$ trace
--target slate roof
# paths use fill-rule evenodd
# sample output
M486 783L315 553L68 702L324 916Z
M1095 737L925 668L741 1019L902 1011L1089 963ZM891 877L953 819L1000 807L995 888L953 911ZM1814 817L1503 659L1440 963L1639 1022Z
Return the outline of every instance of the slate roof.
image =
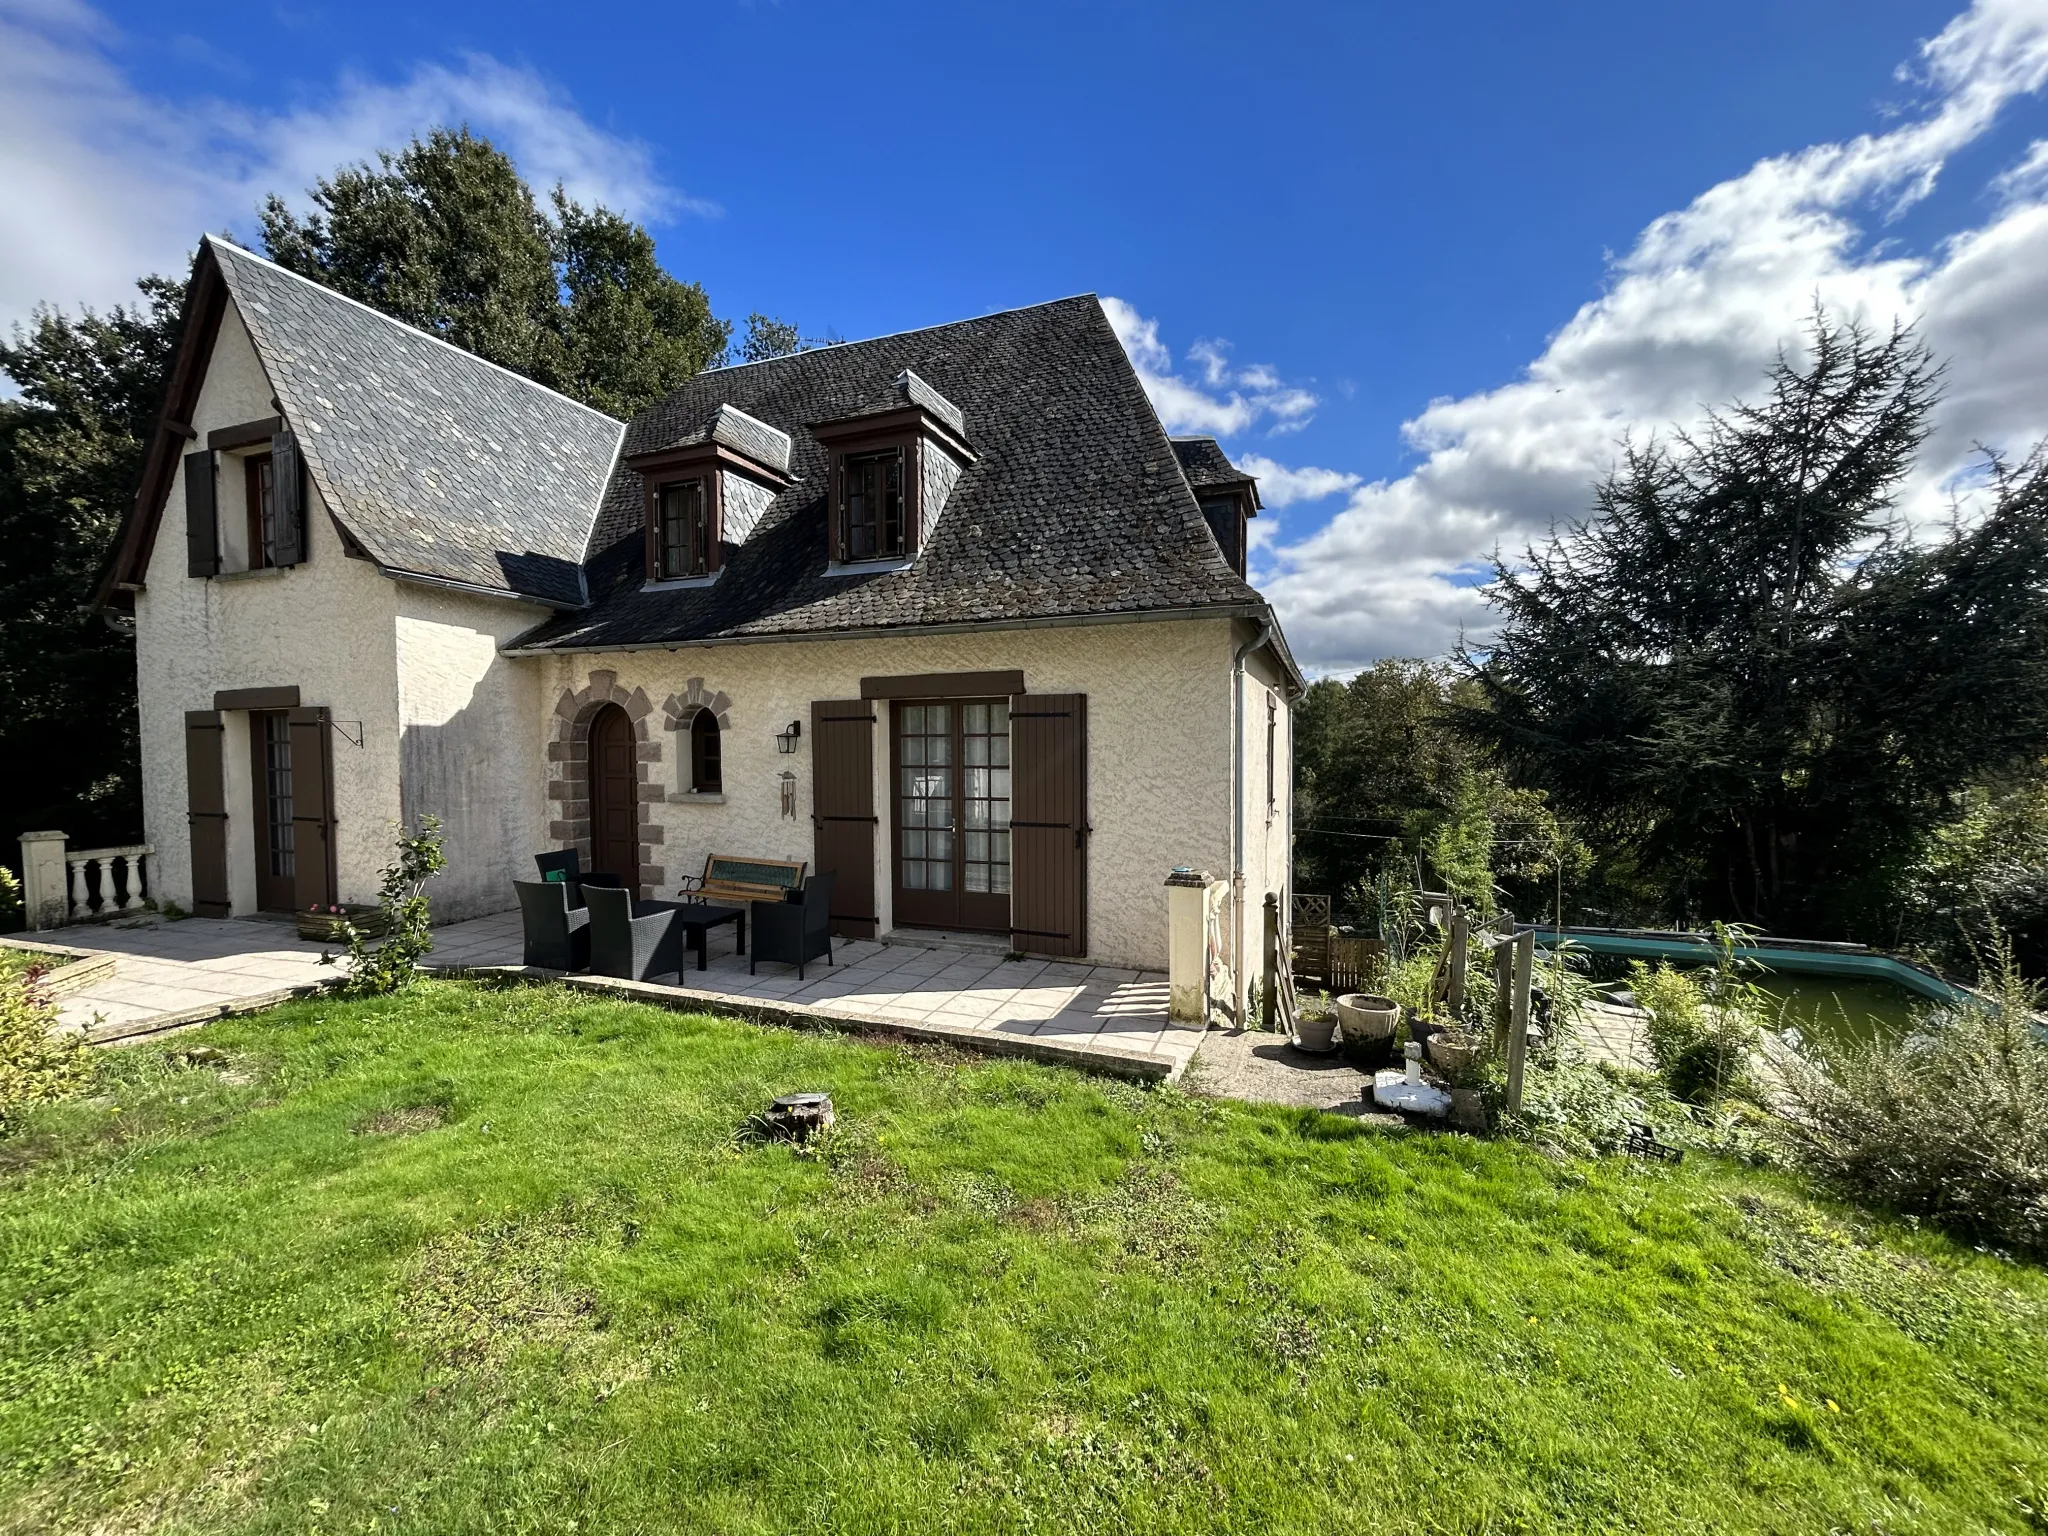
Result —
M581 564L625 427L620 422L211 236L208 242L323 498L369 555L386 567L567 606L584 601Z
M1181 465L1097 299L1092 295L701 374L629 425L622 459L670 448L698 433L723 403L791 435L794 484L780 494L710 587L642 592L642 478L622 464L611 482L591 545L589 609L550 620L518 642L517 649L582 649L908 627L1121 615L1209 607L1264 610L1260 595L1226 565L1200 513ZM806 426L901 407L905 370L960 410L976 460L960 477L929 543L909 569L851 576L827 574L826 453Z
M1256 497L1256 479L1234 466L1214 438L1175 438L1171 440L1173 450L1191 486L1198 490L1214 486L1252 486L1254 491L1254 507L1258 505Z

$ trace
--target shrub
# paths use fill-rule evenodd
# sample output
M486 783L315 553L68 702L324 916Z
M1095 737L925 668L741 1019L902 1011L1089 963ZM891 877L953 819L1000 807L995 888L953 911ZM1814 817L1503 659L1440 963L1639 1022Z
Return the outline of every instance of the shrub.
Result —
M1758 1045L1768 999L1743 977L1744 964L1739 952L1747 937L1740 930L1715 924L1716 963L1700 975L1678 970L1661 961L1653 968L1638 960L1630 963L1630 984L1638 1004L1648 1014L1647 1043L1660 1076L1675 1097L1693 1104L1708 1104L1749 1087L1748 1064Z
M413 832L400 826L394 862L382 871L378 905L382 918L383 942L373 947L366 936L352 923L345 924L349 970L339 989L344 996L374 996L401 991L415 979L417 961L432 950L430 905L424 893L425 883L446 866L438 816L424 815Z
M12 932L20 930L25 924L21 883L12 870L0 864L0 932Z
M2048 1048L2038 1016L2042 988L2020 976L2009 940L1995 937L1979 998L1925 1014L1919 1029L1904 1039L1833 1045L1811 1042L1812 1056L1790 1058L1784 1065L1786 1103L1781 1135L1793 1160L1835 1188L1872 1203L1937 1222L1970 1237L2035 1254L2048 1253Z
M65 1098L88 1085L96 1066L80 1035L54 1033L58 1010L42 983L46 968L38 965L0 981L0 1135L12 1131L27 1108Z

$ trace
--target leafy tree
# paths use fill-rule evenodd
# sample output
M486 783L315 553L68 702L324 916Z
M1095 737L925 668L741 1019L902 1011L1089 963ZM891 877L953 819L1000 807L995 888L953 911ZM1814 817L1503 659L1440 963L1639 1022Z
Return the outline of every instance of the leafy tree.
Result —
M643 409L724 354L731 326L713 317L701 287L674 279L661 268L646 229L602 207L586 209L555 188L548 217L506 154L466 129L436 129L401 150L319 180L311 194L318 211L299 218L274 194L259 215L266 250L280 264L586 403L623 418Z
M1523 914L1550 910L1561 870L1575 900L1583 893L1587 853L1552 813L1544 793L1510 786L1460 730L1463 712L1485 707L1480 689L1445 663L1389 658L1345 682L1324 678L1311 686L1296 713L1296 859L1299 888L1342 895L1376 870L1400 869L1411 884L1419 855L1428 881L1447 881L1482 905L1499 899Z
M746 320L746 333L740 347L740 359L744 364L792 355L806 348L796 323L781 321L757 311L749 314Z
M0 369L21 389L19 398L0 402L0 618L0 693L9 703L0 720L0 804L9 822L0 836L32 828L60 828L85 845L131 840L141 829L132 639L114 630L87 606L132 498L179 331L183 285L165 278L141 280L141 303L70 317L44 307L0 349Z
M1700 433L1629 448L1619 469L1596 490L1593 515L1528 553L1524 570L1498 563L1490 595L1503 617L1496 642L1471 668L1485 707L1463 709L1460 723L1522 784L1545 789L1608 855L1640 861L1671 916L1720 916L1800 934L1880 936L1906 866L1975 780L2037 761L2048 738L2048 478L2040 461L1995 469L1989 510L1980 521L1916 543L1897 528L1894 501L1925 436L1940 372L1908 330L1881 337L1815 314L1805 363L1780 357L1762 400L1714 415Z

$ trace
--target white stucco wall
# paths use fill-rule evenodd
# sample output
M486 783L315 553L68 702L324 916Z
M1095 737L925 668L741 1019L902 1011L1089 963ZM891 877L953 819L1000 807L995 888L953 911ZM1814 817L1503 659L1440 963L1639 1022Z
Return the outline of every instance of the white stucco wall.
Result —
M1244 726L1242 792L1244 824L1244 946L1249 965L1244 973L1248 981L1260 976L1263 963L1264 903L1268 892L1280 896L1283 933L1290 916L1286 908L1291 894L1292 718L1285 695L1283 673L1269 648L1248 655L1241 687ZM1272 795L1268 795L1267 730L1270 702L1273 727ZM1238 622L1235 645L1250 639L1256 630L1252 623Z
M1235 625L1219 618L922 637L786 642L543 658L548 712L598 671L612 672L623 690L643 689L654 707L662 757L648 768L673 794L652 811L667 893L682 875L699 873L711 852L812 859L810 706L813 700L859 698L861 677L1022 668L1030 692L1087 694L1090 818L1088 913L1091 955L1105 962L1164 967L1166 953L1165 876L1176 863L1198 866L1226 878L1231 867L1230 670ZM730 727L723 737L723 804L681 798L682 732L659 732L661 706L670 694L685 696L696 678L704 693L728 695ZM1257 736L1258 845L1264 858L1257 895L1284 878L1284 818L1269 829L1264 816L1263 702ZM886 731L877 730L878 894L884 931L890 927ZM807 734L797 754L778 755L773 737L792 720L802 720ZM780 815L779 774L797 773L797 816ZM544 733L533 738L536 756L545 753Z
M534 879L531 855L546 847L545 763L530 747L540 735L541 665L500 655L501 645L546 618L547 609L400 582L397 586L396 655L403 812L409 823L430 812L442 818L447 869L428 887L437 921L454 921L514 906L511 879Z
M373 900L378 870L388 859L389 824L400 812L394 585L366 562L347 558L318 494L309 486L307 561L300 566L206 579L188 577L183 463L173 482L135 611L145 834L158 850L157 890L187 907L192 903L184 729L185 711L212 709L215 690L298 685L304 705L327 705L337 720L360 723L364 747L333 740L338 882L342 900ZM201 443L210 430L273 416L272 389L231 303L222 323L191 422ZM255 899L245 715L228 736L230 886L238 914ZM229 529L241 516L242 490L231 461L220 476L220 524Z

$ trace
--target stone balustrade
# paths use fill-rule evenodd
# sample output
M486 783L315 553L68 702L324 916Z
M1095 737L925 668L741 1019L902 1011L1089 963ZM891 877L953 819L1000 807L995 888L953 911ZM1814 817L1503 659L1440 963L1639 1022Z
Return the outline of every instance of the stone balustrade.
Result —
M94 849L68 850L66 834L60 831L36 831L21 834L24 914L28 928L40 931L72 924L100 920L143 909L151 894L151 865L156 853L152 845L140 844Z

